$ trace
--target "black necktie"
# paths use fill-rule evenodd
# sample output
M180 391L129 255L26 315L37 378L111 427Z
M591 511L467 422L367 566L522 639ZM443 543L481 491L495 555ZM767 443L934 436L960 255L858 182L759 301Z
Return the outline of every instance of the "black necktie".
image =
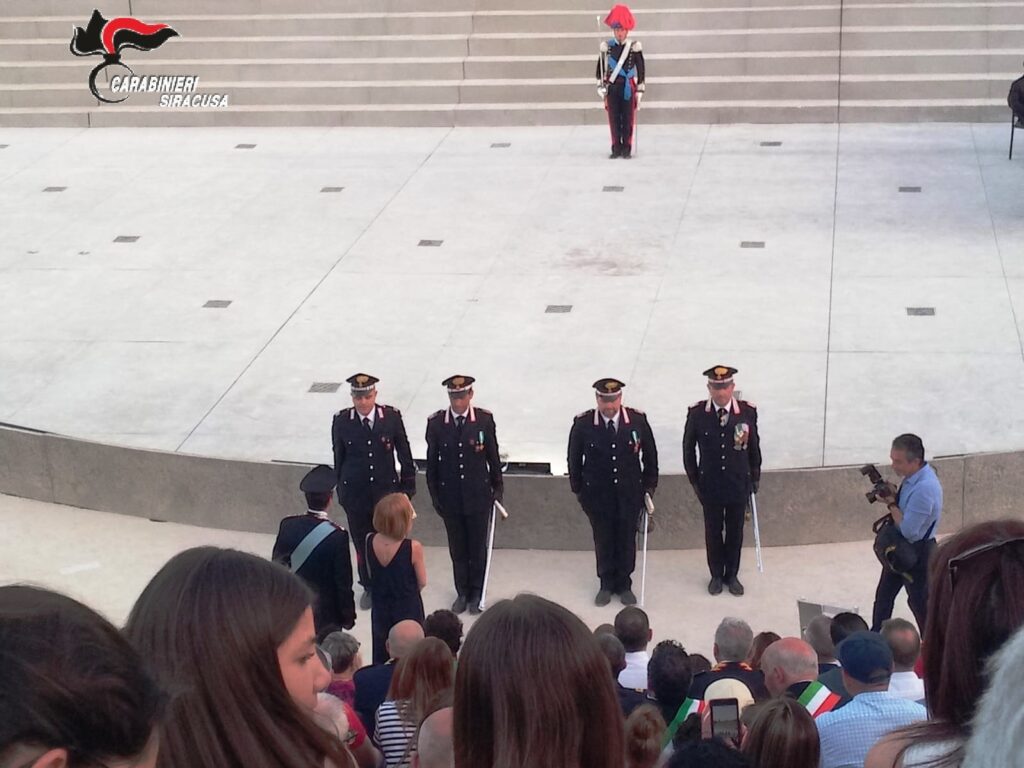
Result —
M720 422L720 426L724 426L726 422L727 418L727 410L721 407L717 409L717 414Z
M460 414L457 418L457 431L461 434L465 421L465 417Z
M612 436L614 436L616 432L615 424L613 420L607 420L607 427L608 433Z
M369 420L367 416L362 419L363 425L368 432L372 431L371 425Z

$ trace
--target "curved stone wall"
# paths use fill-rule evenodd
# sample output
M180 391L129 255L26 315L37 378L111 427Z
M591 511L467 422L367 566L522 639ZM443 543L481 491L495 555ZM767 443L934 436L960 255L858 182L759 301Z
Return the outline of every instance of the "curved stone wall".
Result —
M0 492L47 502L195 525L275 534L280 517L303 512L305 506L297 484L309 467L297 464L249 462L120 447L14 427L0 427ZM880 506L867 504L863 493L869 489L857 466L765 472L758 499L762 543L766 546L827 543L871 538L870 524L885 512ZM566 477L512 476L506 478L505 501L512 517L498 526L494 545L505 548L584 550L593 547L589 526L570 491ZM1024 451L943 458L933 462L945 490L942 534L982 520L1022 514L1019 497L1024 468ZM655 549L703 548L702 514L684 475L662 476L657 497L656 527L649 543ZM420 513L414 535L428 545L444 545L445 535L439 518L433 513L422 475L414 502ZM332 517L344 521L343 511L332 506Z

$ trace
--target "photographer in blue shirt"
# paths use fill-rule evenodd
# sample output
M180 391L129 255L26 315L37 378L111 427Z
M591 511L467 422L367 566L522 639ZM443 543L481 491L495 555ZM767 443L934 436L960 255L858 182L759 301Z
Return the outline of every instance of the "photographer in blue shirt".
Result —
M886 484L885 492L879 490L878 497L886 503L890 514L906 540L914 546L917 556L916 564L904 576L884 567L876 590L871 631L879 631L883 622L891 617L895 599L901 588L906 588L909 606L915 617L919 630L923 634L927 608L929 560L936 546L934 535L940 521L943 495L941 486L934 470L925 460L924 447L921 438L913 434L902 434L893 440L890 455L893 471L904 480L899 488L891 483Z

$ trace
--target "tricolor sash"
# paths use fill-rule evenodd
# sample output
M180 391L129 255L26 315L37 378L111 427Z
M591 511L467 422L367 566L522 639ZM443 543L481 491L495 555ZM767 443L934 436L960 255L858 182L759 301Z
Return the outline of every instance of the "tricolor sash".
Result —
M687 718L692 714L702 715L706 707L706 703L702 700L695 700L690 698L686 698L679 708L675 716L669 725L662 739L662 749L672 742L676 733Z
M833 710L841 700L840 696L818 681L812 681L798 698L798 702L805 707L814 719L824 713Z

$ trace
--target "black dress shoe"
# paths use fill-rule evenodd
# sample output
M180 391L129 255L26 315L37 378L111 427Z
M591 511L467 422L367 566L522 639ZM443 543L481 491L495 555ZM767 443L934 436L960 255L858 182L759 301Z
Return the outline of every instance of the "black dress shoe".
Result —
M737 596L740 596L744 595L744 588L737 578L733 577L728 583L728 588L730 593Z
M470 614L475 615L482 613L482 609L480 603L478 599L469 602L468 610Z
M608 590L602 589L596 594L594 602L596 606L605 606L609 604L611 599L611 592Z
M717 595L721 593L723 588L723 583L721 578L717 577L713 577L710 581L708 585L708 590L709 594L713 595Z
M637 598L630 588L620 593L620 598L623 605L635 605L637 602Z
M615 159L621 156L621 150L619 146L614 146L611 150L609 157L609 159Z
M626 146L621 153L621 157L625 159L631 159L631 148Z
M372 597L370 591L364 591L360 599L359 605L360 609L365 610L369 610L372 606Z
M467 599L462 595L458 595L451 608L452 612L456 614L461 614L465 612L467 608Z

